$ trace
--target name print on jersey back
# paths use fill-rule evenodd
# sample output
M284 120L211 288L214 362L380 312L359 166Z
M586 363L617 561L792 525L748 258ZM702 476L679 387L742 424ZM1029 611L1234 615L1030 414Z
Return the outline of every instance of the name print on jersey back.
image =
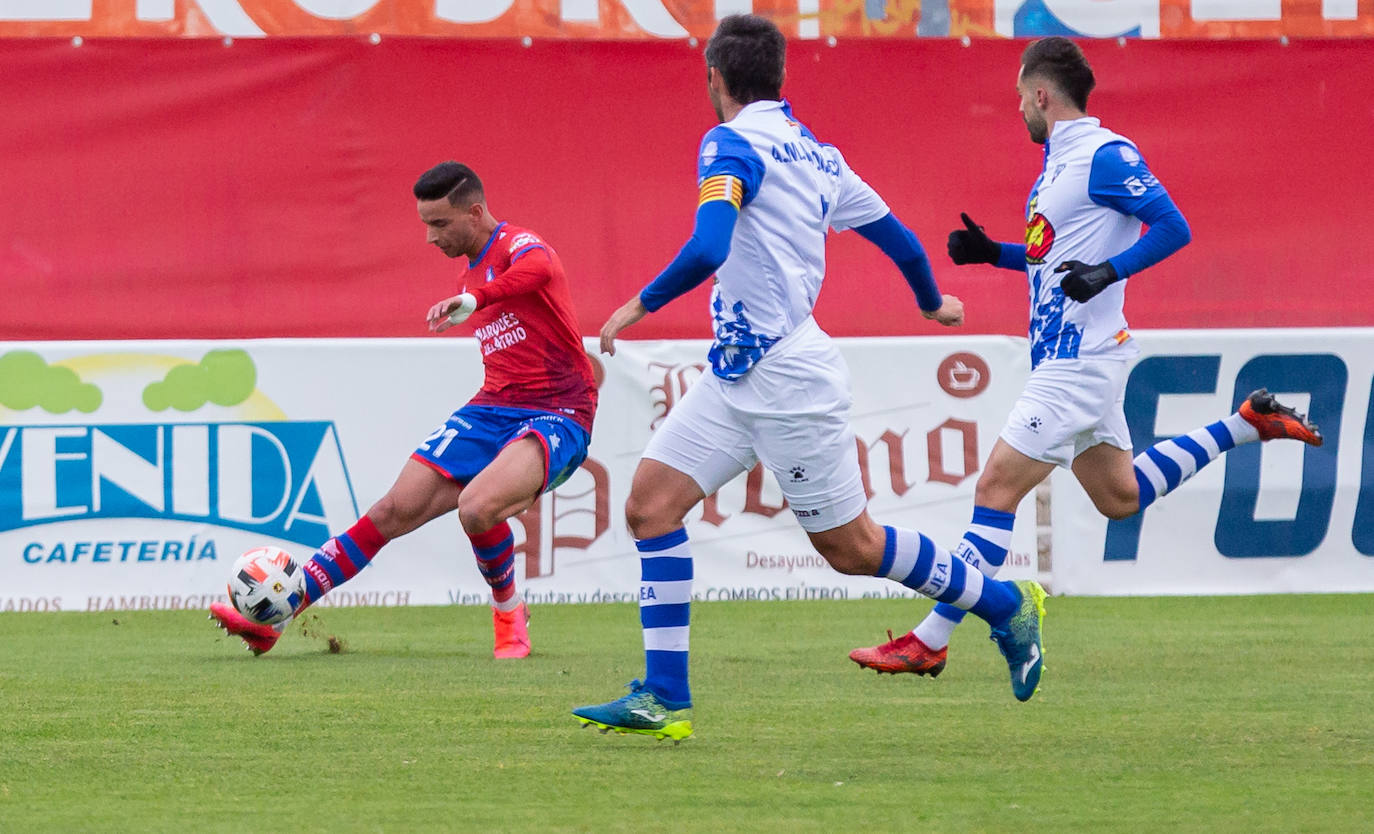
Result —
M825 273L825 235L830 228L840 231L879 219L888 213L887 205L846 164L838 148L819 142L812 132L794 118L787 102L759 101L745 106L733 119L708 131L702 140L698 170L699 184L723 175L737 179L742 186L739 215L732 238L729 258L718 270L710 307L715 337L709 356L713 373L726 380L740 379L776 344L809 318Z

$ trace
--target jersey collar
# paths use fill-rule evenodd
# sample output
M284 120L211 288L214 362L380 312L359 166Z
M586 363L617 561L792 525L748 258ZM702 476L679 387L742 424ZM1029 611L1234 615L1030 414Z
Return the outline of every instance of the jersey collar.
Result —
M789 118L791 117L790 106L785 100L759 100L744 106L739 112L736 117L745 113L763 112L768 110L781 109Z
M1078 138L1092 129L1100 127L1100 120L1095 117L1083 117L1078 119L1056 122L1051 134L1046 143L1046 149L1047 157L1050 152L1051 143L1066 145L1071 144Z
M499 235L506 222L503 221L498 224L491 234L488 240L475 260L470 258L469 267L481 262L485 257L490 248Z

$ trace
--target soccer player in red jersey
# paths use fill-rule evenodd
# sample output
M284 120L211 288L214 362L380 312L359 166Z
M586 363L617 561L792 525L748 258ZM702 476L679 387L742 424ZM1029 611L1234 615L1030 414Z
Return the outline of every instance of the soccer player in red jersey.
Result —
M470 259L461 293L430 306L426 319L435 334L463 321L473 326L481 350L485 374L482 389L419 444L393 485L349 530L325 542L304 565L305 594L297 613L362 570L385 543L455 509L473 547L480 571L492 589L495 658L525 657L529 654L528 609L514 583L514 540L508 521L572 475L586 457L598 397L592 367L580 339L567 279L557 253L535 232L498 221L489 211L480 179L469 167L450 160L425 172L414 186L419 215L428 229L427 240L449 257ZM228 632L240 636L256 655L271 649L290 620L271 626L254 623L225 603L214 603L209 616Z

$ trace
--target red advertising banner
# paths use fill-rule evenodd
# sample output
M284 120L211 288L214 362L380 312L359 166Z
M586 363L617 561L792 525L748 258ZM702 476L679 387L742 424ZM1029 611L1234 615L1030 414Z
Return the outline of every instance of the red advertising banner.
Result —
M465 161L484 178L495 215L540 232L559 250L573 284L583 333L595 334L608 314L659 272L688 236L696 203L695 158L701 134L713 125L699 49L679 42L484 41L361 38L236 40L166 39L13 40L0 44L0 184L0 267L7 303L0 307L0 339L240 338L258 336L420 336L429 304L456 291L462 267L428 245L409 189L420 172L445 158ZM1089 110L1137 143L1192 225L1194 242L1176 256L1131 280L1127 313L1134 327L1374 326L1373 260L1374 209L1364 149L1374 147L1374 50L1360 41L1086 43L1100 82ZM1027 317L1025 276L989 267L955 268L944 255L944 239L965 210L1004 241L1022 236L1025 195L1041 169L1041 148L1028 140L1013 89L1021 44L999 41L873 40L791 43L786 91L800 119L835 145L925 243L942 287L968 303L967 332L1024 334ZM817 318L837 336L930 334L896 268L864 240L846 233L834 237ZM709 336L704 286L637 325L627 337L670 338Z
M1026 37L1050 34L1142 38L1343 37L1374 35L1374 0L0 0L0 37L81 36L183 37L341 35L365 34L492 38L637 39L707 37L723 15L751 11L771 17L790 35L802 38L847 37Z

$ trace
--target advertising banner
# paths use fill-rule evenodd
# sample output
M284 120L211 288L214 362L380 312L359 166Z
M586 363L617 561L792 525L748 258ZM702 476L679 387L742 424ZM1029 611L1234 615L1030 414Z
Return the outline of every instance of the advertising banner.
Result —
M471 339L416 340L271 340L232 342L137 342L5 343L0 350L0 610L103 610L204 607L223 594L230 565L240 552L261 544L278 545L305 559L332 534L343 531L388 489L410 453L481 385L481 364ZM840 339L852 376L858 449L873 516L880 522L914 527L952 546L969 521L975 478L1025 377L1025 341L1000 337ZM614 357L601 357L601 404L585 468L515 521L518 581L533 604L636 599L640 562L624 523L623 506L640 453L651 434L705 367L706 342L625 342ZM837 574L817 555L782 500L774 477L756 468L706 500L687 520L696 562L696 599L800 599L911 595L893 582ZM488 593L456 516L447 516L389 544L366 571L325 599L324 605L486 604ZM1036 575L1034 509L1030 500L1015 533L1007 576Z
M612 312L659 273L691 234L700 139L716 122L705 91L702 51L683 42L520 42L361 37L218 40L12 40L0 43L0 156L7 199L0 201L0 270L13 303L0 306L0 335L9 340L422 337L425 309L457 291L459 268L426 243L411 189L421 172L448 158L469 164L481 178L494 216L537 231L558 251L570 278L583 335L595 335ZM1374 146L1374 47L1355 40L1310 42L1086 42L1099 81L1090 112L1135 142L1188 221L1194 242L1131 282L1128 316L1136 328L1367 326L1374 324L1374 293L1348 291L1367 284L1374 237L1349 231L1374 226L1368 177L1353 175L1351 148ZM964 211L1000 240L1024 239L1026 197L1043 164L1043 149L1029 140L1012 90L1022 43L869 40L791 43L785 91L801 121L832 144L924 243L941 288L962 298L970 311L963 333L1026 335L1026 275L989 266L954 267L942 250ZM924 336L939 330L920 318L911 292L890 260L856 233L832 235L817 320L836 336ZM704 287L637 324L635 339L708 338Z
M1022 37L1055 34L1095 37L1159 38L1317 36L1361 36L1374 34L1374 12L1368 0L1332 0L1284 3L1279 0L0 0L0 36L232 36L393 34L488 38L663 39L708 36L722 16L745 11L768 15L793 37Z
M1130 374L1124 399L1135 450L1213 422L1231 412L1251 391L1263 387L1310 416L1325 437L1320 448L1285 440L1242 446L1228 452L1137 517L1110 522L1097 513L1070 474L1056 472L1052 502L1054 592L1099 595L1215 594L1338 591L1374 591L1374 401L1370 395L1374 370L1374 329L1293 330L1142 331L1135 335L1144 352Z

